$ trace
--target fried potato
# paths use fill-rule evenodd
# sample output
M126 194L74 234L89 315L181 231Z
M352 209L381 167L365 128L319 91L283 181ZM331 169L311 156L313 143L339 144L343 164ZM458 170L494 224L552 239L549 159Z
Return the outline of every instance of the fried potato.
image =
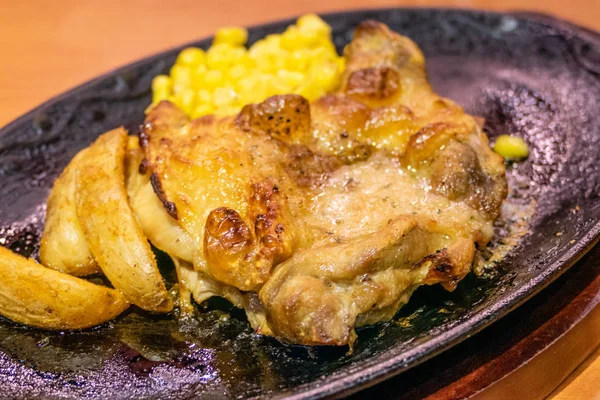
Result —
M101 324L114 318L128 308L129 304L125 297L116 290L96 285L86 281L45 267L10 251L0 246L0 314L16 322L40 328L56 330L64 330L83 329Z
M84 149L74 157L55 183L47 201L47 212L45 224L40 246L40 260L47 267L76 276L86 276L101 272L88 246L77 215L75 204L75 177L80 164L85 157L86 150Z
M173 303L167 292L156 263L155 257L147 240L137 223L128 202L125 189L124 162L128 138L127 133L122 127L101 135L89 148L77 174L75 196L77 213L91 251L102 270L114 287L123 293L134 304L145 310L153 312L167 312L172 309Z

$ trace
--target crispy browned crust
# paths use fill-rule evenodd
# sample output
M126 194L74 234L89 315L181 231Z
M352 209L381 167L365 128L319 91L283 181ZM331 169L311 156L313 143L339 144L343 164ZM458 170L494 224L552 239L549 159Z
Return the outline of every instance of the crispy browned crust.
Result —
M219 258L227 255L236 254L248 249L252 243L252 236L250 227L245 223L237 211L224 207L212 210L207 219L205 240L207 243L206 250L210 256Z
M230 284L244 290L252 290L264 284L269 277L273 265L288 257L291 253L293 237L283 215L285 208L285 199L281 197L279 189L275 184L268 182L252 184L249 199L248 223L244 221L237 211L223 207L213 210L209 215L206 222L204 240L205 253L210 273L222 282Z
M425 265L428 269L428 273L422 284L431 285L441 283L443 287L449 291L453 291L457 286L458 282L464 278L471 270L471 266L475 255L475 248L472 241L468 240L459 240L449 248L443 248L425 257L412 268L418 268Z
M322 184L326 180L330 173L334 171L343 164L338 158L320 154L313 151L306 145L297 144L289 146L286 160L285 169L291 178L295 182L301 187L316 187Z
M280 140L293 143L304 136L308 134L311 122L310 109L308 101L300 95L278 95L269 98L262 103L246 105L236 118L236 122L240 129L247 132L254 132L260 134L266 134Z
M177 207L175 203L168 200L164 191L159 177L155 172L150 175L150 181L153 189L163 205L164 208L171 217L175 219L178 219ZM146 160L145 158L140 165L143 165ZM146 161L146 165L148 164Z
M464 201L471 206L477 209L491 219L497 218L500 212L502 202L507 194L507 185L504 175L504 168L502 164L493 165L486 171L486 166L482 164L483 159L469 143L473 128L465 125L448 122L438 122L426 126L410 138L406 151L402 158L402 162L405 166L424 171L429 175L433 190L437 193L455 201ZM490 149L485 149L493 156ZM494 171L495 166L499 171Z
M409 62L411 55L411 48L407 46L400 40L398 35L392 31L385 25L373 20L368 20L360 23L354 33L354 37L350 44L344 49L344 54L348 61L347 69L347 73L351 74L358 70L366 68L390 68L399 69Z
M360 98L366 97L378 100L383 100L392 96L398 91L400 85L398 72L394 69L386 67L377 68L372 67L355 71L351 73L348 79L348 83L346 89L348 95Z

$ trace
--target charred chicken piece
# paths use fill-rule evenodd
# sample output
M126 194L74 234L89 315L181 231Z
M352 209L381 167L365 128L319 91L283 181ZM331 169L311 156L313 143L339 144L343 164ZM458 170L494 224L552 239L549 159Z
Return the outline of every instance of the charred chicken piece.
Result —
M158 202L138 217L146 235L174 257L177 264L184 304L190 304L190 295L200 302L216 294L245 309L255 330L291 343L311 345L346 345L355 341L355 327L390 319L419 285L439 283L451 291L472 268L476 243L485 244L493 235L493 222L507 193L503 159L492 152L477 120L448 99L436 95L427 82L423 55L413 42L390 31L386 26L369 20L358 27L353 41L346 48L347 69L339 91L310 103L298 95L274 96L259 104L247 105L237 116L219 119L207 116L190 122L174 106L164 101L150 112L140 136L144 185L152 185ZM152 227L150 221L167 219L169 234ZM131 167L128 182L136 182L138 171ZM141 195L149 205L152 194L146 189ZM178 241L163 241L163 237L184 238Z

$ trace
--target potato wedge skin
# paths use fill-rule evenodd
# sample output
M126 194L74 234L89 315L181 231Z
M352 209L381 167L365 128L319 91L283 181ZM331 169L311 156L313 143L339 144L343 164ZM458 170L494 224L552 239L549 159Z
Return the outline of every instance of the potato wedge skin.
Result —
M128 203L125 187L124 163L128 137L126 132L122 127L101 135L88 149L84 162L77 174L75 196L77 213L91 251L102 270L116 289L120 291L134 304L145 310L153 312L169 312L173 307L173 302L167 292L156 263L155 257L147 240L140 228Z
M16 254L5 248L0 247L0 314L18 323L40 328L54 330L72 330L83 329L99 325L113 319L129 307L129 303L123 295L114 289L96 285L84 280L45 267L31 260Z
M86 153L86 148L76 155L55 182L47 201L47 211L45 224L40 246L40 260L44 266L75 276L87 276L101 272L88 246L76 212L75 199L75 179L77 171Z

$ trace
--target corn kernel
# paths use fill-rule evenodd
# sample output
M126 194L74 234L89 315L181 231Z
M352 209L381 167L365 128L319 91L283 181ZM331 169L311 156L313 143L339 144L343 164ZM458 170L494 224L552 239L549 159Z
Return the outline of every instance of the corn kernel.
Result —
M277 76L282 79L285 84L292 90L299 86L303 82L305 78L304 74L299 72L291 71L285 69L281 69L277 72Z
M240 102L243 104L255 103L263 100L267 97L266 92L266 83L262 76L257 74L253 76L249 76L240 80L237 85L240 97Z
M268 97L283 93L291 93L293 88L286 84L283 79L275 75L266 79L266 97Z
M191 85L191 80L192 72L189 67L176 64L171 69L170 73L173 84L181 84L187 86Z
M339 57L336 61L338 72L341 76L341 74L345 69L346 59L343 57Z
M321 47L316 47L318 48L314 48L309 51L310 57L312 63L326 63L332 59L333 58L329 52L325 49Z
M335 45L330 39L322 38L318 40L317 46L324 49L329 58L336 59L338 58L337 51Z
M256 61L252 58L250 56L248 51L247 51L244 56L240 59L238 64L241 65L242 65L248 69L251 69L256 68Z
M249 74L248 68L242 64L238 64L229 69L229 70L227 74L229 79L234 82L238 81L245 76Z
M215 109L215 114L218 116L225 116L237 114L241 109L241 107L237 106L223 106Z
M201 64L197 66L196 66L192 73L191 77L192 81L191 86L192 84L192 88L196 90L201 89L204 84L204 77L208 69L205 64Z
M167 100L169 93L168 91L153 91L152 100L152 104L154 105L164 100Z
M228 44L223 43L214 45L207 51L207 64L210 69L219 69L228 68L234 61L232 54L233 47Z
M221 70L209 70L204 74L203 79L203 88L207 89L212 90L220 86L224 83L223 78L223 74Z
M198 104L212 104L213 98L213 93L208 90L205 89L201 89L196 92L196 97Z
M250 57L254 58L259 56L264 53L267 47L266 43L264 39L263 39L256 41L248 50Z
M256 68L259 72L264 73L274 73L274 72L276 68L274 65L274 58L270 56L265 55L263 56L255 59L256 64Z
M281 36L280 44L282 48L289 50L294 50L299 46L297 46L300 40L299 37L299 31L296 26L289 26Z
M183 89L180 93L176 95L175 100L176 105L183 111L188 115L192 113L194 107L195 99L195 93L190 87Z
M337 66L334 64L327 64L320 67L314 74L314 80L316 85L322 87L326 92L335 90L337 88L338 78Z
M493 147L494 151L502 156L506 159L516 160L526 158L529 154L528 147L526 143L522 138L514 136L508 135L501 135L497 138Z
M152 88L153 96L152 103L155 104L163 100L166 100L170 94L172 86L172 82L170 77L165 75L157 75L152 81Z
M181 51L176 60L176 64L186 66L196 66L205 63L205 52L199 48L191 47L185 49Z
M329 25L322 19L318 15L314 14L307 14L300 17L297 21L297 25L301 31L311 31L316 33L317 35L322 36L329 37L331 33L331 29Z
M155 91L169 91L171 87L172 82L170 77L166 75L158 75L152 79L152 90Z
M269 49L277 51L276 50L280 48L281 48L281 35L277 34L271 34L266 36L264 40L266 45Z
M238 95L232 88L223 87L216 89L213 95L213 103L217 109L222 106L230 105L236 102Z
M325 94L325 91L321 89L311 81L310 81L302 85L297 89L297 93L304 97L310 101L314 100L320 97Z
M288 53L282 50L282 52L279 56L275 57L273 63L275 67L274 75L275 74L277 74L277 70L278 71L285 68L287 58L289 57Z
M222 28L217 31L213 40L213 44L220 44L224 43L229 44L235 46L242 46L246 44L248 36L248 33L246 29L238 27L225 27L227 28Z
M190 86L189 84L181 83L177 83L177 82L173 84L172 90L170 94L176 96L180 94L185 90L189 88Z
M282 36L281 41L281 47L286 49L291 50L302 48L311 48L318 44L320 39L319 35L315 32L306 30L305 31L301 30L296 26L289 26L286 30Z
M196 106L194 110L191 114L192 118L197 118L206 115L213 114L215 110L212 104L208 104L204 103L205 104L200 104Z
M316 32L310 31L305 31L299 30L299 34L298 38L300 42L300 44L304 47L313 48L317 47L320 38Z
M308 65L310 61L309 55L309 51L306 49L297 49L290 53L289 57L286 59L285 68L293 71L304 72L308 69Z
M243 63L244 63L246 58L248 58L248 54L247 49L243 47L238 46L232 48L230 55L233 58L234 64Z

